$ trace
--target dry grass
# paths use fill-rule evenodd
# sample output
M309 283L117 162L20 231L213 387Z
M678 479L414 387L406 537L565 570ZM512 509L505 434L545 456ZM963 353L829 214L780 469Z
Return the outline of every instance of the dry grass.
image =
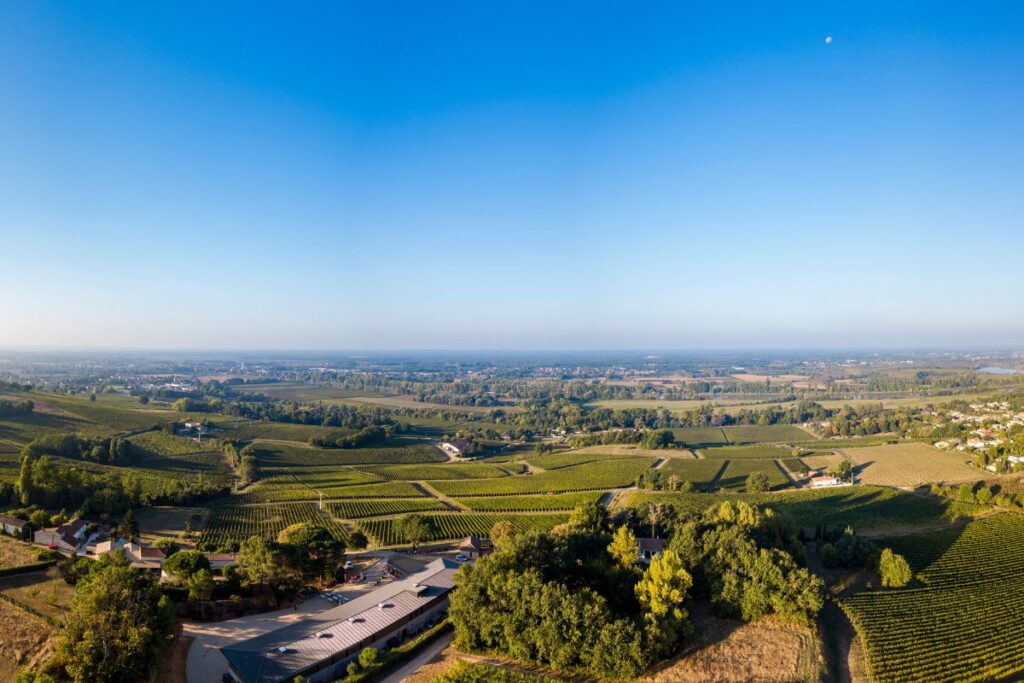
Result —
M678 657L638 680L647 683L682 683L714 681L722 683L783 682L813 680L816 673L822 666L816 634L810 628L783 624L772 616L750 624L714 617L707 609L698 606L694 612L695 642Z
M4 633L0 641L0 680L13 681L18 671L30 665L34 665L51 652L56 640L56 630L43 621L4 602L0 602L0 632Z
M74 587L65 582L55 566L44 571L0 577L0 591L35 609L42 614L64 621L70 609L74 595Z
M36 562L38 557L38 548L27 542L18 540L8 536L0 535L0 568L4 568L29 564Z
M857 466L857 476L861 483L901 487L914 487L932 482L951 482L972 481L981 478L982 473L966 463L967 456L958 452L943 451L922 443L908 443L894 445L841 449Z
M186 523L192 515L198 515L198 520L193 526L196 531L202 528L209 513L209 508L189 507L163 507L144 508L136 512L136 519L139 525L141 533L145 541L152 541L162 537L177 539L181 537L185 530Z
M845 459L843 456L834 453L805 456L799 457L810 470L829 470L838 465L841 461Z

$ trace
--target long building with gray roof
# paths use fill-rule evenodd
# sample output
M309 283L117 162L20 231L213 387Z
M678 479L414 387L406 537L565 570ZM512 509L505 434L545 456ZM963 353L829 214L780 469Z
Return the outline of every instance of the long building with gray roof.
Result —
M345 675L346 665L366 647L384 649L421 630L447 611L449 594L454 586L453 578L460 564L444 559L436 559L420 571L381 587L341 605L271 632L220 648L229 663L231 674L242 683L274 683L293 680L298 675L315 682L334 680Z

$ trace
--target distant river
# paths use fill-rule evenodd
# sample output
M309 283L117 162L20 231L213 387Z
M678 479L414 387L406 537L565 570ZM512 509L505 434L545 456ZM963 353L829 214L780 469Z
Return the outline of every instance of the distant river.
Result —
M1017 374L1021 371L1012 368L996 367L983 367L978 370L978 372L992 374L998 374L1002 375L1013 374Z

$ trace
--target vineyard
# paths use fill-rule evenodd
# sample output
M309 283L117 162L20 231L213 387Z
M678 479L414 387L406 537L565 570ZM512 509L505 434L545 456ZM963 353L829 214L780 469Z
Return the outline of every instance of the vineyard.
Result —
M841 602L864 641L873 678L878 681L977 681L1018 679L1024 671L1024 639L1019 638L1024 625L1024 595L1017 588L1024 577L1024 517L1002 514L970 523L965 528L896 539L886 543L907 557L924 587L860 593Z
M472 535L480 537L486 537L495 523L506 520L512 524L513 530L520 533L548 531L566 520L567 516L563 514L540 514L518 515L461 513L427 515L436 530L429 540L435 541L460 539ZM362 520L358 526L377 545L396 545L406 542L394 530L394 518Z
M793 450L772 445L737 446L726 446L700 449L700 454L707 459L729 460L752 459L758 460L779 458L791 456Z
M649 503L660 503L677 508L682 513L700 513L709 507L725 500L740 500L769 507L779 513L787 515L799 526L835 525L840 526L851 525L856 531L875 530L946 521L979 514L988 509L980 505L960 503L937 497L916 495L888 488L867 486L858 486L839 489L796 490L759 494L730 494L639 492L632 495L629 506L640 506Z
M321 524L330 530L333 535L341 540L347 538L347 532L340 523L319 511L315 503L291 503L282 505L264 506L221 505L212 507L198 542L217 548L230 547L252 536L261 536L268 539L276 539L277 534L283 529L298 522L309 522Z
M590 448L578 451L565 451L550 453L542 455L529 455L526 460L533 466L546 470L553 470L598 461L615 459L622 456L610 453L590 452Z
M577 493L521 496L473 497L457 499L456 502L475 511L486 512L526 512L572 510L579 506L595 503L603 496L603 492Z
M537 493L548 493L597 490L629 486L634 482L639 474L650 467L655 461L651 458L620 458L613 460L602 461L535 474L488 480L464 481L440 481L433 484L434 488L446 495L455 497L468 496L495 496Z
M262 480L234 496L239 504L254 504L306 500L318 500L322 492L324 499L395 498L411 498L422 497L424 493L408 482L384 482L368 484L318 486L313 483L307 483L289 474Z
M412 512L428 512L443 511L447 509L443 504L433 498L412 498L408 499L378 499L334 501L325 502L325 506L333 516L342 519L354 519L366 517L400 514Z
M261 467L278 466L294 466L384 464L444 462L446 458L440 450L427 444L418 444L405 446L346 449L321 449L281 443L257 442L247 448L246 452L255 456Z
M730 460L724 473L718 483L720 488L727 489L743 489L749 476L755 472L761 472L768 476L769 485L772 489L783 488L791 483L789 479L778 466L774 460L738 459L740 460Z
M809 471L809 467L804 461L799 458L789 457L791 458L783 458L781 461L786 468L795 474L805 473Z
M698 447L708 445L715 445L729 443L721 427L695 427L693 428L677 428L671 430L677 441L692 447Z
M658 470L666 477L677 476L681 482L688 481L692 483L699 489L709 489L712 483L726 464L720 460L696 459L671 459Z
M817 438L796 426L785 424L775 425L740 425L724 427L725 433L731 443L751 443L792 442L813 441Z
M428 480L457 480L498 478L508 476L510 472L523 472L523 465L504 465L500 467L484 464L461 463L459 464L420 465L412 464L388 465L374 465L360 466L360 470L374 475L382 479L411 481Z
M862 448L850 448L843 451L855 464L863 466L857 476L863 483L904 487L915 486L932 482L946 482L969 481L979 478L979 471L966 464L967 457L956 451L943 451L922 443L906 443Z

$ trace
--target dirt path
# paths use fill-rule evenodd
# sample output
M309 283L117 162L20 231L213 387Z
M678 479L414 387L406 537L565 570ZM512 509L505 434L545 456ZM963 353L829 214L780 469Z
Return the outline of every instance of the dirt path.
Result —
M669 461L669 457L662 457L653 465L652 469L661 469Z
M821 440L821 437L813 431L810 427L799 424L793 426L795 426L808 434L812 436L817 440Z
M427 496L435 499L452 511L460 512L464 512L469 509L441 493L432 487L425 481L412 481L411 484Z

